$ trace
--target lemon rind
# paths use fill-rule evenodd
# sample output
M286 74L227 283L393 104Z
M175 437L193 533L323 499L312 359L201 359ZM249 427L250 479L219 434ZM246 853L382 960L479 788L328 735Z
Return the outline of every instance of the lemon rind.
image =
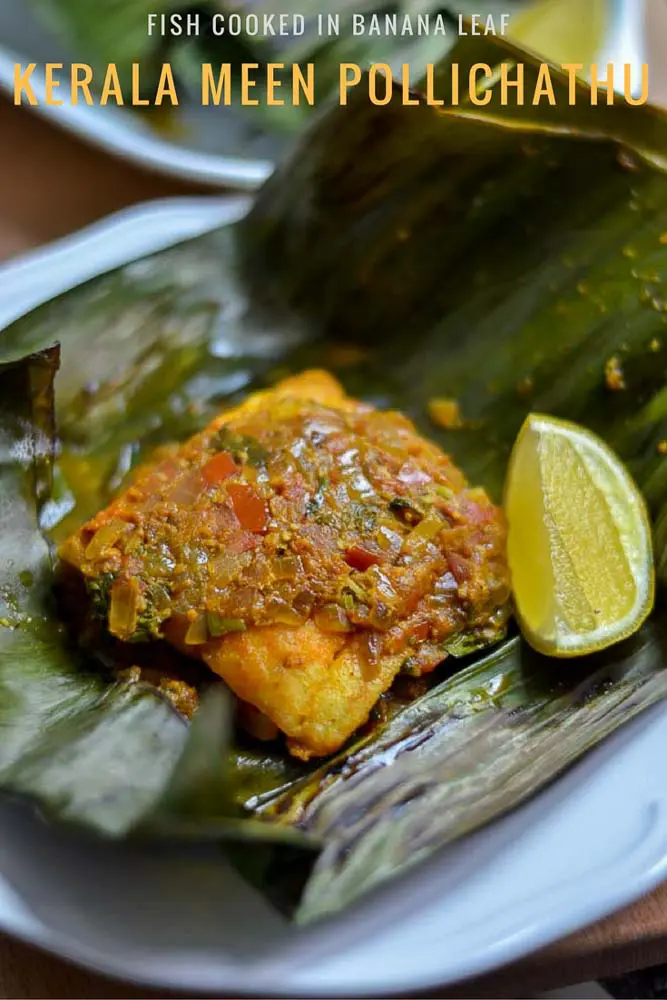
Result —
M605 625L594 631L578 634L567 631L559 633L557 620L549 636L538 633L523 620L515 594L515 614L525 640L537 651L554 658L574 658L599 652L628 638L638 631L651 613L655 597L655 575L651 525L645 500L624 464L608 445L595 433L575 423L545 414L533 413L526 417L517 437L510 459L505 487L505 504L507 499L514 458L526 434L533 434L539 442L540 434L556 432L581 443L582 447L578 450L595 485L607 494L595 463L590 461L591 454L596 454L606 468L624 484L623 495L631 497L634 512L632 537L634 545L626 544L630 533L619 531L622 546L627 558L637 590L637 598L631 610L621 621ZM625 518L620 518L622 529Z

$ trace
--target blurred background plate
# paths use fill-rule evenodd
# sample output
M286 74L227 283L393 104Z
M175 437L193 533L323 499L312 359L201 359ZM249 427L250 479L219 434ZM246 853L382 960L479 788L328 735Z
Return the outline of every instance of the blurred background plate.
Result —
M272 171L273 164L293 140L291 134L268 130L260 116L261 124L252 122L248 111L231 108L204 108L185 98L179 106L168 131L156 131L146 116L129 107L72 105L68 101L68 88L62 83L60 90L63 106L39 106L34 109L80 137L130 161L173 176L213 186L232 186L246 191L258 187ZM535 3L482 0L476 3L465 2L454 6L465 12L515 10L510 22L513 36L528 47L541 51L556 63L561 61L643 63L643 0L539 0ZM50 31L29 0L0 0L0 88L12 95L14 63L51 62L93 61L91 54L75 50L66 39L67 33ZM35 70L32 80L36 96L43 97L43 77ZM402 6L408 10L421 9L416 0L406 0Z
M248 133L243 120L229 109L202 108L193 103L178 108L180 134L185 138L163 138L136 110L110 105L104 107L68 104L68 88L62 84L61 93L64 103L62 107L40 105L35 110L84 139L132 162L159 172L218 187L230 185L245 190L257 188L271 173L274 159L279 155L280 145L268 135ZM11 96L13 91L14 64L53 62L69 63L86 56L72 51L59 36L49 31L34 14L27 0L0 0L0 88ZM44 76L36 71L32 78L35 92L40 100L43 96ZM239 149L243 149L243 156L237 156Z

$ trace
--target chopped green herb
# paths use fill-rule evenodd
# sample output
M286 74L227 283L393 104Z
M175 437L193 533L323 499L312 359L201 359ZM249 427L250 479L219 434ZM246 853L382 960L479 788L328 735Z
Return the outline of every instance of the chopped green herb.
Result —
M265 448L254 437L237 434L226 427L221 427L211 442L211 447L216 451L228 451L237 464L247 464L255 466L265 466L268 455Z
M157 638L161 636L160 628L168 612L170 597L169 589L163 584L153 581L148 591L144 592L143 596L145 603L145 608L140 613L137 619L136 629L131 641L141 642Z
M106 621L108 617L110 601L110 594L111 588L115 579L115 574L111 573L104 573L93 579L85 579L86 589L90 599L92 610L95 616Z
M341 602L342 606L346 611L350 611L354 610L355 602L353 594L349 592L342 593Z
M229 633L238 632L244 632L246 629L246 624L242 619L236 618L228 618L222 617L214 612L207 612L207 625L209 634L213 637L216 638Z
M363 586L356 581L350 573L346 581L346 587L351 591L355 598L365 603L368 599L367 593Z
M168 607L169 597L169 592L162 584L154 583L151 589L142 595L145 606L138 616L134 633L126 641L135 643L153 640L160 636L160 627L165 617L165 613L162 608ZM109 613L111 588L115 580L115 573L105 573L94 579L85 579L86 589L90 599L92 612L94 616L107 622Z
M456 658L462 657L474 652L488 644L489 639L474 631L472 632L461 632L447 640L442 646L443 652Z

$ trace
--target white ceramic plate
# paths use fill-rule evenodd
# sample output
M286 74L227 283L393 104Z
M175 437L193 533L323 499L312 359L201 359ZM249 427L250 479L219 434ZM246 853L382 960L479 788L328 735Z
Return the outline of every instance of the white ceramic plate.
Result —
M247 115L223 108L204 108L185 102L178 110L178 121L183 130L183 140L162 138L130 107L72 105L68 103L68 88L61 84L60 91L64 106L38 106L34 110L86 140L137 164L160 172L219 187L230 186L248 191L260 185L273 170L273 162L287 144L277 136L249 128ZM76 59L76 54L44 28L31 12L31 0L0 0L0 89L12 95L15 63L35 62L39 65L31 80L39 101L43 98L44 82L38 71L40 63L61 61L66 65ZM643 62L643 0L609 0L608 32L598 61L602 66L609 62L639 64ZM495 7L512 6L495 0ZM78 57L85 61L86 55L79 52ZM622 71L615 78L622 79Z
M45 825L24 809L0 802L0 928L61 955L108 973L170 988L296 996L373 994L426 989L482 973L547 944L637 898L667 877L667 786L664 775L664 751L667 744L667 705L653 708L621 730L524 807L440 853L437 857L330 921L306 930L292 927L230 869L215 849L187 851L98 843ZM0 327L54 295L121 264L240 218L247 208L247 198L162 201L126 211L0 269Z
M272 137L248 130L246 117L224 108L204 108L186 104L179 108L179 123L186 140L162 139L132 107L73 105L69 102L69 87L61 85L62 106L44 106L44 77L38 67L46 62L61 62L66 65L78 57L61 40L46 29L31 11L30 0L0 0L0 89L13 96L14 64L35 62L39 65L30 80L41 105L31 109L89 142L139 165L166 174L217 187L233 186L245 190L256 189L270 174L281 144ZM243 157L229 154L238 149L243 149Z

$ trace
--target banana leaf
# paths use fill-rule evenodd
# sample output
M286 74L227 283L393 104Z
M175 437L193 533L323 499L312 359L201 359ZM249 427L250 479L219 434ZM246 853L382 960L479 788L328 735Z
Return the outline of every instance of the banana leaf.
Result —
M397 685L385 711L335 757L310 766L288 758L279 744L256 744L234 730L229 696L221 684L202 684L202 706L188 726L156 687L119 676L103 650L97 656L74 640L61 621L53 585L52 544L108 501L130 469L160 443L189 435L223 406L289 372L317 363L337 373L349 391L380 405L402 408L447 449L473 480L500 496L508 452L525 413L535 409L581 421L601 433L626 461L646 495L656 523L657 564L665 578L667 531L667 202L665 118L652 108L568 106L523 111L498 104L446 113L427 104L372 106L358 87L348 108L335 108L311 129L290 162L268 182L243 222L107 273L37 309L0 335L0 713L0 788L29 798L53 821L75 823L103 836L220 840L241 870L287 912L306 922L332 913L445 845L514 808L630 718L667 695L667 627L662 599L641 633L602 654L566 662L539 657L515 634L489 650L454 649L427 691ZM431 395L459 400L464 426L448 431L429 425L427 406ZM490 65L509 58L526 62L534 79L536 61L503 41L483 43ZM451 55L461 64L480 58L478 45L462 42Z

